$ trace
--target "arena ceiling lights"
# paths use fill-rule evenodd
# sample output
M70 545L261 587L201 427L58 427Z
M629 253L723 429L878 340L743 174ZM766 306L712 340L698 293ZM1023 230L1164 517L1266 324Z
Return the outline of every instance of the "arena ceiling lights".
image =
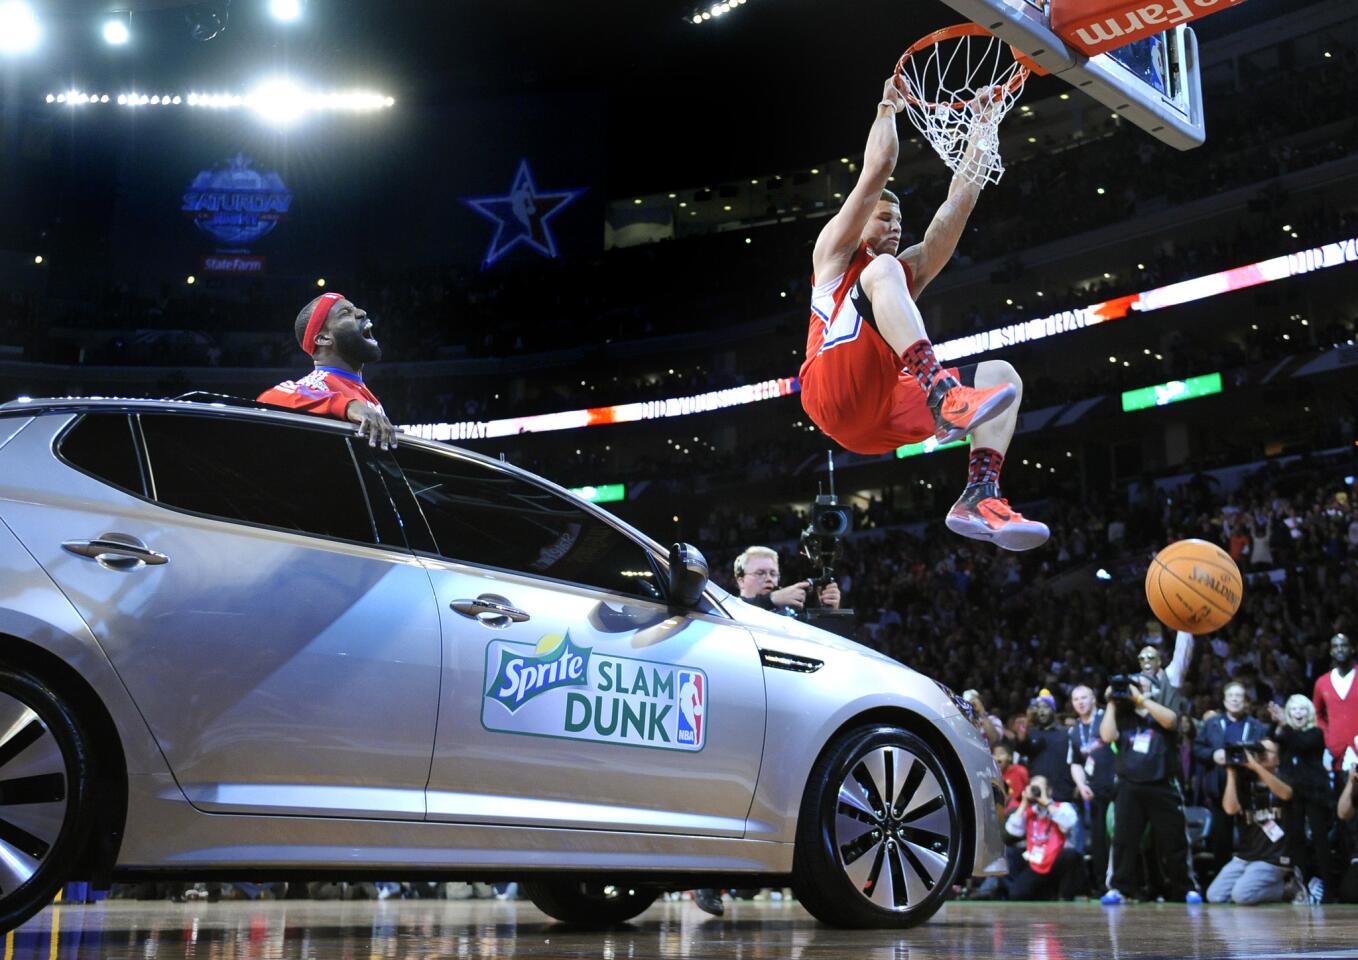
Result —
M692 25L700 25L722 17L738 7L745 4L749 0L720 0L720 2L714 3L709 6L697 8L687 19Z
M300 20L303 14L305 5L303 0L269 0L269 11L275 20L285 23L292 23Z
M1352 238L1080 308L934 345L939 360L951 361L995 351L1022 343L1059 336L1135 313L1162 309L1342 265L1358 263L1358 238ZM801 392L798 379L791 376L692 396L489 421L472 421L401 425L401 430L416 437L439 441L457 441L509 437L525 433L547 432L699 414L782 397ZM939 447L926 441L896 454L901 457L930 453ZM1186 390L1170 386L1167 395L1178 397ZM1200 389L1211 384L1205 380L1194 387Z
M191 92L187 94L155 93L92 93L77 89L45 95L45 102L75 108L110 104L126 108L188 107L224 111L243 109L250 110L272 126L287 127L315 113L370 113L391 108L396 102L394 98L376 91L360 90L327 92L306 90L285 79L265 82L248 94L212 93Z
M42 30L34 9L30 4L21 0L0 0L0 55L16 55L30 52L38 47L42 34Z

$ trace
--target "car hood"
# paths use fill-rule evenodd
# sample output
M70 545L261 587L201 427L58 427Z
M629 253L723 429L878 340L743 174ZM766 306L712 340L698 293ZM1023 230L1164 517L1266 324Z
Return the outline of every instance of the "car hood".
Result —
M729 614L744 625L752 629L756 642L761 649L774 649L814 656L803 647L809 647L863 657L885 663L899 669L911 669L893 658L857 642L818 628L791 617L782 615L748 603L733 595L727 594L723 599L723 605ZM796 644L796 649L789 649L788 642Z

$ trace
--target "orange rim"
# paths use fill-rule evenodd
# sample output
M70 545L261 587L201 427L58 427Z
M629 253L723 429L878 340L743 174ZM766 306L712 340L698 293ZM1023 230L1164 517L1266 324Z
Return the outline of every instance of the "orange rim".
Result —
M910 102L924 109L934 109L943 106L959 111L967 106L966 102L960 101L941 103L920 100L910 92L909 84L904 82L904 68L907 61L915 54L942 41L969 36L994 36L991 32L976 23L966 22L934 31L912 44L902 55L898 61L895 72L896 79L903 93ZM1009 94L1017 92L1023 85L1031 73L1046 74L1031 58L1009 44L1012 55L1019 66L1005 87L1005 92Z

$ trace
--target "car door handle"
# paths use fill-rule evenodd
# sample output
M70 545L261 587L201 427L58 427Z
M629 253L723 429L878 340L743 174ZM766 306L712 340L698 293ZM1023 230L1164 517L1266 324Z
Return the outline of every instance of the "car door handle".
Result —
M450 602L450 608L462 615L492 627L504 627L511 623L525 622L531 619L530 614L525 611L515 607L504 597L492 594L483 594L474 599L460 599Z
M105 534L97 538L85 540L70 540L63 542L62 548L74 554L94 559L102 565L120 569L128 569L143 565L160 565L168 562L168 556L150 549L136 538L118 534Z

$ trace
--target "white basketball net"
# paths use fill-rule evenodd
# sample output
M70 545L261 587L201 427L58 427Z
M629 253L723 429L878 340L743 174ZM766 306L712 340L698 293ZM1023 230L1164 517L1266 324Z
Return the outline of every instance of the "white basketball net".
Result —
M998 125L1017 100L1030 71L1015 59L1010 46L991 34L945 38L901 59L896 71L906 97L906 109L914 126L925 136L952 172L975 184L997 183L1005 170L999 152Z

